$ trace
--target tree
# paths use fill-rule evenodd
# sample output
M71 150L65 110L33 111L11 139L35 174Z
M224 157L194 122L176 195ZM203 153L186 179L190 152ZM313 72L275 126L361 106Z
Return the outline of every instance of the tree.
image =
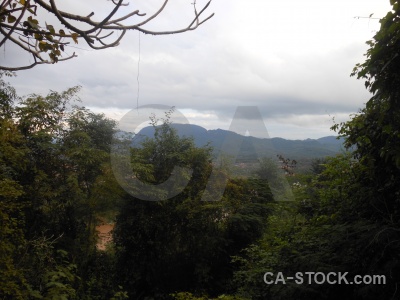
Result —
M211 150L207 148L195 149L193 140L189 138L180 138L170 125L169 118L171 111L166 113L166 118L161 126L157 126L157 120L154 116L150 119L155 130L154 139L146 139L140 147L132 149L132 163L135 176L140 180L155 184L162 182L167 179L175 166L188 166L193 170L192 179L187 188L180 194L171 199L162 202L144 201L128 196L118 217L114 235L114 240L116 244L119 274L121 281L129 293L129 297L140 298L143 294L148 295L167 294L175 289L185 289L194 284L193 277L201 278L207 275L206 271L200 272L196 275L186 276L196 270L195 262L189 264L190 254L198 250L199 261L205 259L201 254L207 250L195 248L194 232L208 232L204 226L200 227L189 221L194 219L188 216L188 210L195 216L207 218L212 218L212 213L205 217L199 206L201 197L200 191L205 187L205 180L200 178L207 178L210 173ZM208 250L212 239L217 240L219 236L206 234L197 243L203 241ZM198 284L204 283L204 278ZM172 272L179 269L181 272Z
M381 300L398 297L397 284L400 278L399 250L400 242L400 109L400 0L391 0L392 10L388 12L386 16L380 20L381 27L372 40L368 41L369 48L366 54L367 59L364 63L356 65L352 74L365 81L365 86L373 95L362 110L348 122L334 126L345 139L345 145L349 148L354 147L354 158L358 161L355 165L355 178L353 187L355 191L351 198L352 214L360 218L368 220L373 228L365 240L365 248L359 251L368 259L359 259L358 265L368 266L377 273L386 274L388 278L387 287L380 295Z
M111 0L113 7L107 8L110 12L100 20L91 19L96 14L92 12L85 15L77 15L61 9L57 5L55 0L2 0L0 8L0 33L4 36L0 42L1 48L8 40L34 57L34 62L30 65L14 67L0 66L0 69L14 71L28 69L40 64L49 64L67 60L76 57L75 53L66 57L62 57L62 51L73 41L76 45L80 39L93 49L99 50L118 46L127 31L136 30L146 34L159 35L175 34L193 30L212 17L213 13L204 19L200 18L209 5L211 0L198 11L196 7L196 0L193 1L194 9L194 18L186 28L168 31L154 31L144 28L153 20L158 17L168 4L168 0L164 2L158 10L150 16L135 10L119 16L118 13L122 14L122 9L130 4L120 0ZM57 24L51 25L52 18L43 21L40 16L44 13L49 13L57 18ZM142 17L141 21L133 21L138 17ZM44 57L43 53L48 53L48 58ZM118 36L112 35L118 31Z
M26 155L28 150L25 144L22 136L18 131L17 127L13 121L14 114L13 107L14 102L17 98L15 90L1 78L4 74L0 73L0 298L26 299L28 294L28 289L23 270L18 264L23 254L23 250L27 242L24 235L24 225L25 227L23 211L27 205L18 200L24 193L23 188L19 182L19 176L25 168L27 163Z
M57 298L102 299L102 291L106 290L109 297L122 297L126 294L114 285L113 280L99 274L101 272L113 271L113 258L105 255L101 259L96 250L96 235L95 231L96 219L100 214L114 210L116 202L122 191L112 174L109 156L114 130L115 122L80 107L71 108L70 101L75 99L79 87L72 88L60 93L52 91L46 96L33 94L23 99L19 98L15 90L2 79L4 73L0 73L0 299L53 299Z
M238 286L242 288L243 293L254 299L341 299L394 299L399 297L398 284L400 276L400 182L400 1L392 0L393 9L380 21L381 27L372 40L367 42L369 46L365 63L356 65L353 74L365 80L365 86L374 94L363 109L348 122L333 126L345 140L345 144L353 153L326 159L322 167L315 168L315 174L307 186L296 188L296 205L286 220L276 213L269 220L268 230L260 244L248 248L238 260L244 266L236 275ZM265 271L282 272L287 276L310 270L317 272L348 272L350 279L357 274L380 274L386 277L385 285L333 285L321 284L300 285L288 284L283 286L275 285L257 285L257 281Z
M228 181L225 193L220 201L202 201L202 196L213 167L211 163L211 149L208 147L196 148L193 139L179 136L169 123L170 112L166 112L167 117L162 125L156 126L158 120L152 117L152 123L155 128L154 138L145 140L140 147L132 148L132 168L136 178L155 184L165 181L169 177L175 166L188 167L193 171L189 183L181 193L167 200L161 201L144 201L127 195L124 204L118 217L114 234L120 282L132 298L152 297L162 299L172 292L188 292L212 296L228 292L233 271L231 256L261 237L269 211L268 203L272 201L272 195L266 180L254 179L240 179Z
M359 194L365 216L378 220L391 225L399 226L400 206L399 208L400 182L399 172L400 168L400 61L400 2L396 0L391 0L393 8L385 17L380 20L381 27L372 40L367 42L370 47L366 54L367 60L362 64L357 64L352 74L365 80L365 86L373 95L362 110L348 122L335 125L333 129L339 129L339 133L346 138L345 145L349 148L354 147L354 158L359 161L360 167L358 182L363 188ZM368 199L368 205L364 199Z

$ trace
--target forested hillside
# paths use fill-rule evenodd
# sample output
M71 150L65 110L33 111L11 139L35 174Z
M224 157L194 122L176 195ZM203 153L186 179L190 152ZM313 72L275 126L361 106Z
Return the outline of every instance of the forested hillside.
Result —
M212 168L211 147L197 148L191 138L180 138L166 119L164 125L156 128L156 138L144 141L142 147L131 149L131 162L135 176L145 182L155 184L166 181L175 165L190 167L193 171L189 184L178 196L163 202L142 201L125 192L117 183L111 168L110 157L111 147L125 141L113 138L116 128L115 122L76 105L79 86L60 93L50 92L47 96L33 95L21 99L7 82L4 73L1 82L1 184L0 188L1 220L0 295L2 299L142 299L146 297L171 298L173 293L183 291L214 295L234 290L232 280L234 269L230 258L261 237L266 226L267 218L271 211L272 195L266 182L256 178L229 178L223 198L211 203L200 200ZM114 242L104 252L96 248L97 235L95 227L105 219L115 223ZM227 169L221 168L217 171L225 174Z
M191 137L180 136L171 125L172 110L165 113L165 117L150 116L155 136L141 140L140 147L129 148L131 178L156 186L167 181L179 167L191 170L187 185L182 192L163 201L139 200L140 190L124 190L114 177L111 154L118 156L120 152L111 150L131 144L131 140L116 138L117 124L104 116L79 106L79 86L60 92L50 91L47 96L34 94L21 98L7 80L11 73L1 73L0 82L0 299L224 299L228 300L263 299L400 299L400 2L392 0L393 9L381 21L381 28L371 40L365 62L356 66L352 74L363 80L372 97L350 121L332 126L343 139L348 152L333 156L314 159L308 174L296 171L296 161L277 153L278 159L262 158L253 173L235 177L229 161L212 161L212 147L196 145ZM98 236L95 226L106 220L114 225L112 242L103 251L96 247ZM201 201L212 172L225 180L213 183L224 190L222 197L211 201ZM280 193L288 191L284 186L289 186L293 196L292 201L281 201ZM154 197L160 191L154 187Z
M276 137L274 138L264 139L248 136L239 137L239 134L226 130L219 129L211 130L207 130L200 126L192 124L174 124L171 125L177 132L180 137L193 137L196 146L201 147L208 144L213 147L215 156L217 156L223 142L229 135L231 139L243 139L243 144L236 160L242 162L257 162L259 158L256 150L262 150L263 156L270 157L275 157L278 152L287 157L295 158L296 160L303 159L319 158L329 156L333 156L344 151L343 142L343 138L338 138L334 136L323 137L319 139L291 140ZM133 140L133 145L139 145L144 138L154 136L154 128L150 126L140 130ZM226 152L228 155L233 153Z

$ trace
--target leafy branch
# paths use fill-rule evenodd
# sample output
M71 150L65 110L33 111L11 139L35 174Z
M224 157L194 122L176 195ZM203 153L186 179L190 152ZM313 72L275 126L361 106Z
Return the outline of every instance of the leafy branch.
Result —
M51 64L71 59L77 56L75 52L62 58L62 53L72 40L77 45L81 40L92 49L100 50L118 46L127 31L136 30L145 34L160 35L176 34L194 30L211 18L215 14L202 18L204 13L210 4L211 0L198 11L194 0L194 17L187 27L174 30L160 31L149 30L144 27L160 15L170 0L165 0L159 9L150 16L136 9L120 17L114 17L122 8L130 5L122 0L112 0L113 7L106 17L99 21L93 20L94 12L84 15L77 15L59 9L55 0L3 0L0 5L0 33L5 36L0 40L0 48L9 40L20 48L32 55L34 62L29 65L14 67L0 66L0 70L15 71L29 69L41 64ZM53 14L64 28L57 31L53 25L39 21L38 14L44 11ZM142 20L133 23L133 19L138 17ZM48 58L42 57L43 53L48 53Z

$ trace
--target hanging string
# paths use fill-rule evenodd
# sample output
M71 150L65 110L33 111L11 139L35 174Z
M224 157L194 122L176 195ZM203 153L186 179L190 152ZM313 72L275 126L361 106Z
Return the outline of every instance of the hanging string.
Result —
M138 57L137 72L137 111L139 107L139 103L140 87L139 77L140 73L140 65L141 51L140 36L141 32L139 30L138 33L138 43L139 53Z

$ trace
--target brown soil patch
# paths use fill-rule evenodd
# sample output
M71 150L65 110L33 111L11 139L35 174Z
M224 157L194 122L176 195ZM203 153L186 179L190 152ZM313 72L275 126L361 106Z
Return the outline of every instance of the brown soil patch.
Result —
M103 251L106 250L106 245L110 242L112 241L112 236L111 232L114 228L114 224L104 224L104 223L97 226L96 225L96 230L98 233L98 238L97 247L98 249Z

